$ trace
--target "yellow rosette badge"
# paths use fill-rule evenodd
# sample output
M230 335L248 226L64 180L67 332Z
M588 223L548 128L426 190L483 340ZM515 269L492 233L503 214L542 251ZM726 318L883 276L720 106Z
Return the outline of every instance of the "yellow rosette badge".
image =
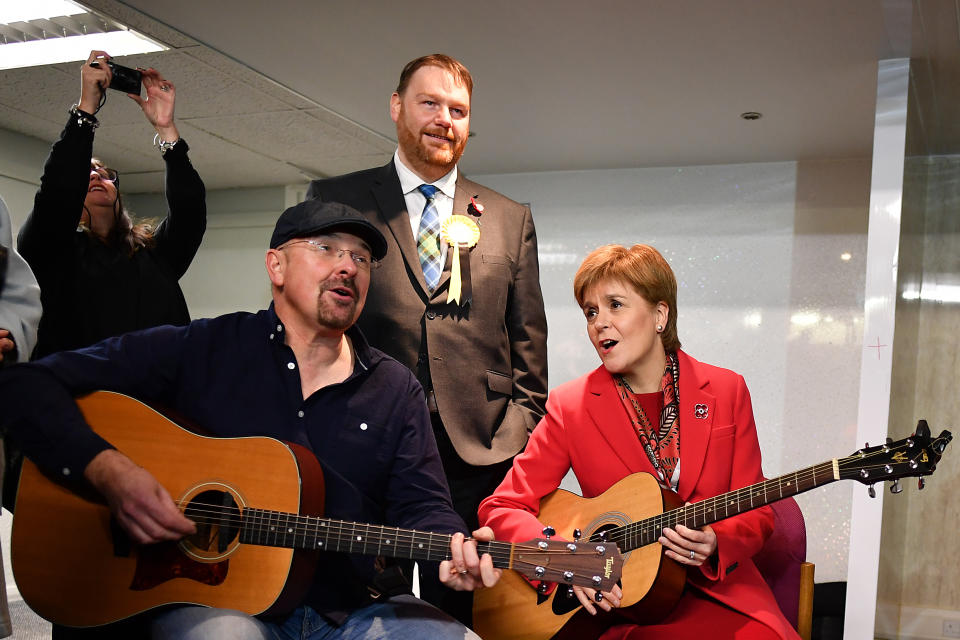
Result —
M460 305L462 290L466 282L466 292L464 304L469 304L472 297L470 289L469 260L467 253L469 249L476 245L480 236L480 230L477 224L469 217L462 215L453 215L443 221L441 228L441 237L453 251L450 285L448 291L447 303L455 302ZM461 252L464 259L464 276L461 275Z

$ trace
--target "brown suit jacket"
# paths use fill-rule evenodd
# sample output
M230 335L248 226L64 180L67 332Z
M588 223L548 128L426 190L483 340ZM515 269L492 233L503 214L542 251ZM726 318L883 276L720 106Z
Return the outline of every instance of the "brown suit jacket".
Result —
M544 413L547 391L546 322L540 285L536 237L530 209L459 175L456 185L453 213L470 215L481 229L479 243L468 252L474 301L465 309L446 304L452 255L449 250L439 286L432 296L427 292L409 217L393 161L385 166L311 183L306 197L346 203L362 212L386 237L389 249L381 267L373 273L366 303L358 324L371 344L412 369L427 390L433 390L442 422L459 456L471 465L491 465L513 456L525 446L528 436ZM471 196L477 196L485 211L479 216L467 209Z

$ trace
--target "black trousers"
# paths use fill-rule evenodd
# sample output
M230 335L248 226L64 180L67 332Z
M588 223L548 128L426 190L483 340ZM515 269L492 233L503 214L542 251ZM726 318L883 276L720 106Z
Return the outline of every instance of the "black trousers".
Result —
M445 473L450 489L454 509L463 518L471 532L479 527L477 512L480 501L492 494L512 465L512 458L492 465L484 466L471 465L462 460L456 452L437 413L431 413L432 424ZM472 628L472 592L457 592L442 585L436 572L436 564L430 563L430 570L420 572L420 584L421 598L451 615L466 625Z

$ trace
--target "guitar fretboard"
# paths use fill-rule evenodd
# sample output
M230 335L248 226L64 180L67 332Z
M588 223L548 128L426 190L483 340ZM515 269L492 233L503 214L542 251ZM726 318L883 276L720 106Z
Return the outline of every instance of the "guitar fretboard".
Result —
M222 553L235 538L242 544L401 558L422 561L451 560L450 544L453 536L449 534L418 531L389 526L359 523L293 513L232 505L214 504L198 500L190 502L184 510L186 516L205 529L198 533L205 548L216 545ZM619 578L622 559L616 545L586 542L578 544L560 541L532 540L527 542L475 541L479 555L490 554L494 568L511 569L532 577L575 585L612 587Z
M623 553L656 542L665 527L673 528L678 524L696 529L838 480L836 461L829 461L720 495L607 531L604 539L615 542Z
M290 548L309 549L430 561L451 560L450 551L451 534L412 531L394 527L350 522L247 507L243 512L240 536L241 543ZM479 554L490 553L497 568L509 568L513 544L501 542L477 542Z

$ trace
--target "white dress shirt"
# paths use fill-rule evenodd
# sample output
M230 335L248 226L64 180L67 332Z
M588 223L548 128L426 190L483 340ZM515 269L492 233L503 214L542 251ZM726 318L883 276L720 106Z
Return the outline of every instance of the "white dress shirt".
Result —
M394 155L394 161L410 220L413 237L416 243L423 210L427 200L417 187L423 184L431 184L439 189L433 198L439 215L439 220L441 224L453 214L454 195L458 171L456 166L449 172L439 179L431 183L426 183L401 161L398 148ZM446 265L447 242L440 241L441 254L441 264Z

